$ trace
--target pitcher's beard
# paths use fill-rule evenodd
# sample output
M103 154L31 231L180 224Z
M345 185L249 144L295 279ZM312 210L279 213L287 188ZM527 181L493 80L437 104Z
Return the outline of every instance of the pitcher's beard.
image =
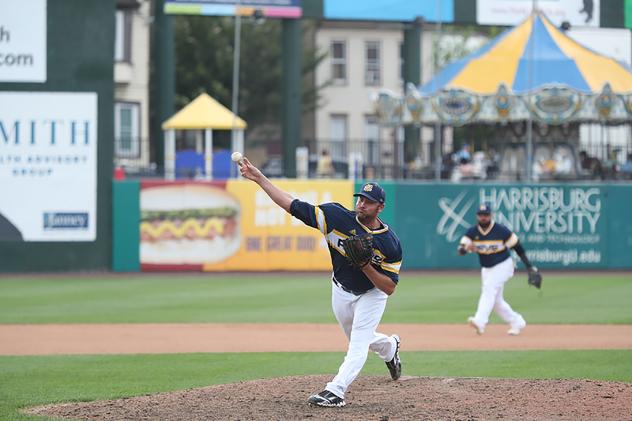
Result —
M490 222L484 223L484 224L480 222L478 224L481 228L485 229L488 228L491 223L491 220Z

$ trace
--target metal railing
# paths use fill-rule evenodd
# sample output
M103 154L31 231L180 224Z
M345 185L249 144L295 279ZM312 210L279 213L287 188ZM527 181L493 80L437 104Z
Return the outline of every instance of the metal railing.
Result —
M149 140L145 138L130 136L124 136L114 138L114 155L115 159L136 159L140 160L142 157L143 151L149 151Z
M374 179L402 179L435 180L435 164L419 165L420 159L415 163L404 163L404 142L394 140L352 139L342 141L327 139L307 139L303 143L308 149L308 178L350 178L354 169L357 178ZM585 144L577 146L562 140L541 142L534 145L534 157L533 176L535 181L614 180L632 180L632 139L626 144L613 146L608 144ZM444 152L441 165L441 179L454 182L471 180L490 181L526 181L526 151L524 143L513 142L497 146L495 151L473 151L471 161L465 165L457 162L453 151ZM153 146L147 138L134 138L115 141L115 165L124 167L129 175L162 177L157 165L149 159ZM263 172L270 177L284 177L281 156L269 152L260 165ZM323 172L323 166L318 167L324 150L330 156L331 172ZM281 151L281 140L262 142L272 151ZM249 144L256 143L251 140L246 142L246 154Z
M334 169L333 177L342 178L347 178L351 175L349 169L349 164L359 163L360 169L360 178L393 179L404 178L405 174L404 155L404 146L402 141L388 141L373 139L350 139L342 140L320 139L308 139L303 141L309 152L309 177L318 177L324 175L319 173L318 161L323 159L323 152L330 156Z

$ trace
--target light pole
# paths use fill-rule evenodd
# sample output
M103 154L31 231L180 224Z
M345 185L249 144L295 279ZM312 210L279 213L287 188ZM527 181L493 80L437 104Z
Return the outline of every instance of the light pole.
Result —
M532 0L532 18L531 37L534 38L529 41L528 61L527 76L528 80L527 87L528 91L527 98L527 107L528 115L526 135L527 136L526 149L526 181L531 182L533 178L532 176L533 164L533 121L531 107L533 76L533 72L534 48L536 32L534 30L537 8L537 0Z
M441 178L442 152L442 125L439 117L439 113L437 113L437 120L435 124L434 134L435 142L435 178L438 182ZM436 38L435 43L436 53L433 48L434 61L433 62L433 80L436 80L437 73L439 68L439 63L438 63L440 48L442 25L442 15L441 0L437 0L436 5L438 13L438 21L435 34ZM437 99L437 90L438 86L435 86L433 96Z
M232 119L231 136L231 145L232 151L244 152L243 139L236 129L238 111L239 89L240 48L241 38L241 17L239 13L240 0L238 0L236 6L234 36L233 63L233 70L231 111L233 115ZM235 175L237 171L237 167L233 165L231 167L231 175ZM237 138L239 134L239 139Z

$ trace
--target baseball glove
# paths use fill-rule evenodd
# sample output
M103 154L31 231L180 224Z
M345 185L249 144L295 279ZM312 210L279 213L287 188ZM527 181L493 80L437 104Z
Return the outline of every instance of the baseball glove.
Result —
M528 284L534 286L538 289L540 289L541 288L542 280L543 279L541 274L537 268L538 267L532 266L528 269Z
M352 236L342 241L342 246L345 252L346 257L350 264L356 268L360 269L370 262L373 256L373 239L372 235L367 233L367 234Z

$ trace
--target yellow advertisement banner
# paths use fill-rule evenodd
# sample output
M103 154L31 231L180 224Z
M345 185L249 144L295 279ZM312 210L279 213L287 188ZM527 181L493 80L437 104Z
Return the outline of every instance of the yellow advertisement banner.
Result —
M240 205L239 227L241 244L236 253L222 261L203 264L203 271L244 270L248 271L283 270L331 270L329 251L323 235L316 229L307 226L277 206L257 184L247 180L229 180L225 187L227 192L237 199ZM346 180L327 181L275 180L274 184L294 197L316 205L328 202L337 202L349 208L353 207L353 183Z

